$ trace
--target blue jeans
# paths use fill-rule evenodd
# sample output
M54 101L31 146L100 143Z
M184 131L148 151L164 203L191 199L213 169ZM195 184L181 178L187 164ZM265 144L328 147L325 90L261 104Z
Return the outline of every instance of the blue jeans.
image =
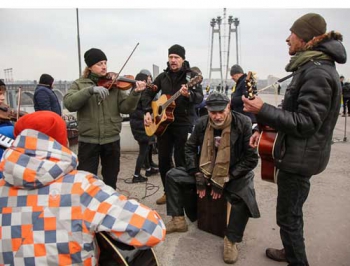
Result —
M277 182L278 186L277 211L277 223L280 228L280 235L285 251L287 260L290 266L306 266L308 265L303 234L303 228L304 224L303 219L303 210L302 212L303 205L307 198L310 190L310 177L290 173L280 170L278 174L278 178Z

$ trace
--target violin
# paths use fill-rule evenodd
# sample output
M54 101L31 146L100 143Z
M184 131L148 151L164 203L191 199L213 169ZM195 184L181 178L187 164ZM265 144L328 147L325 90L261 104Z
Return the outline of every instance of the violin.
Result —
M108 89L117 88L115 89L127 90L131 88L137 82L132 75L123 75L125 76L120 76L116 79L115 80L106 78L100 78L97 84L98 86L102 86ZM152 90L152 91L156 91L157 90L157 86L151 83L146 83L146 88L148 88Z
M21 117L28 113L29 112L21 111L20 111L18 116L18 112L7 105L3 103L1 104L0 105L0 122L6 122L13 121L17 121L17 117Z

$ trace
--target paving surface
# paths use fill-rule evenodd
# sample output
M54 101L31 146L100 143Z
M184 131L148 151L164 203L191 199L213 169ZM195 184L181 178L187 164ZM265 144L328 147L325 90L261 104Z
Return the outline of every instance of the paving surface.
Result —
M312 177L310 194L304 206L304 230L307 252L310 265L325 266L350 266L350 260L350 130L350 117L347 118L347 134L344 130L345 118L340 115L334 132L331 158L327 168L323 173ZM287 265L287 263L274 262L265 257L265 249L269 247L282 248L275 216L277 189L276 185L260 180L260 162L255 171L255 187L259 206L262 218L249 220L242 243L238 244L239 258L235 265L240 266L250 266L254 265L261 266ZM223 239L198 229L196 223L189 222L189 231L185 233L175 233L167 235L165 242L154 248L161 266L196 266L227 265L222 261L223 245ZM148 184L127 184L131 179L137 156L137 152L123 152L121 158L121 170L117 184L122 193L138 199L144 204L157 210L165 222L169 221L170 217L166 216L166 205L157 206L154 201L164 194L159 175L150 177ZM261 94L262 98L267 102L276 105L280 103L281 96ZM344 136L348 136L348 141L344 142ZM157 161L157 154L153 158Z

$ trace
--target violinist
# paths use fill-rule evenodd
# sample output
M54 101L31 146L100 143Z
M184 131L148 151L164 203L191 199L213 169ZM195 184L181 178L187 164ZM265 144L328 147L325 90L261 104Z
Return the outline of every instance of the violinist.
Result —
M78 157L79 163L78 170L84 170L93 173L97 175L98 171L99 161L101 161L103 179L106 184L116 189L117 178L120 168L120 133L122 126L122 120L121 113L128 114L133 112L136 108L142 92L146 88L146 83L142 81L136 81L134 86L129 94L125 91L121 89L99 86L101 80L110 79L115 79L116 74L111 72L107 73L107 58L105 54L102 50L96 48L92 48L85 52L84 57L86 67L81 77L73 82L67 93L64 97L64 106L71 112L77 112L78 134Z
M2 108L0 108L0 134L10 138L14 140L14 133L13 135L14 127L8 116L7 112L3 111L2 112ZM1 80L0 81L0 107L2 106L6 108L8 107L5 103L6 95L6 87L5 83ZM2 157L3 151L7 148L5 147L0 146L0 160ZM0 179L2 176L2 172L0 172Z

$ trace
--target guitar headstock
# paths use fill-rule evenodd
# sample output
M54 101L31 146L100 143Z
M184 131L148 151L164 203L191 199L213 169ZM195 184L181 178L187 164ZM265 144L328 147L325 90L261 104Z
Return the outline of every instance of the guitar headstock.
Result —
M197 84L201 83L203 80L203 76L199 74L200 75L198 75L194 77L186 84L188 88L189 87L192 87L196 85Z
M255 94L257 94L257 82L256 73L251 71L248 72L248 73L245 81L247 90L247 97L251 100L253 100L255 98Z

